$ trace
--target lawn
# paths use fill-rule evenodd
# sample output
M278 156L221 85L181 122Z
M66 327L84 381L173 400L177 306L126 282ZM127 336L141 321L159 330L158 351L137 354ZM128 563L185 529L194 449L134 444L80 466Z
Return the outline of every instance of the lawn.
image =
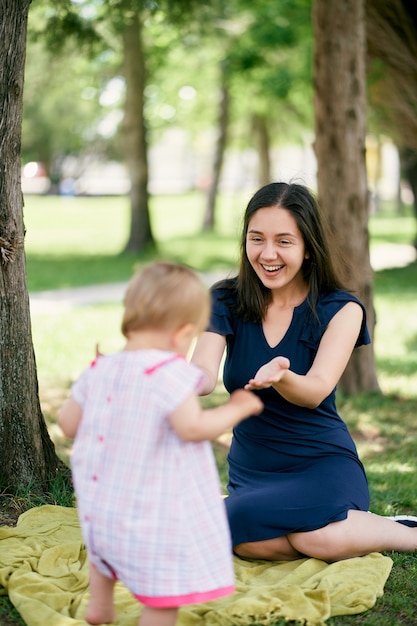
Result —
M236 266L237 238L242 210L248 199L245 194L222 196L220 218L215 233L200 234L199 229L204 211L204 198L196 193L178 197L164 196L152 198L152 221L158 244L157 251L138 256L120 254L127 237L128 221L128 205L124 198L53 198L27 197L25 209L27 272L28 287L30 292L99 283L126 281L137 265L155 257L174 259L188 264L200 271L228 271ZM383 393L340 398L339 407L356 441L369 478L373 511L380 514L417 513L417 491L415 478L417 465L417 263L412 263L403 268L386 269L375 273L375 304L377 315L375 350L378 379ZM119 325L122 308L120 303L106 304L32 314L33 339L37 363L41 404L51 435L62 458L68 462L69 447L56 425L56 412L71 382L91 359L96 341L105 352L119 348L122 342ZM331 626L363 625L372 626L415 625L417 610L417 554L393 554L394 566L385 588L385 594L371 611L356 616L331 618L327 623ZM416 224L409 211L401 217L388 211L370 219L371 247L391 243L412 243ZM226 484L226 439L213 443L222 482ZM0 624L22 624L4 598L0 604ZM202 402L216 404L225 396L221 382L215 394Z

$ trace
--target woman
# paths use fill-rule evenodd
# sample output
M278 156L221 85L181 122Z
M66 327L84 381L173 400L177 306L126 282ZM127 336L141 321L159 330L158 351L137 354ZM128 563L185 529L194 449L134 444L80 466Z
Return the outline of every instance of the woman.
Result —
M192 361L205 372L204 393L210 393L215 387L223 354L227 348L223 377L228 392L243 386L258 393L264 404L263 412L236 426L229 455L229 496L226 501L235 554L242 557L278 560L291 560L306 556L333 561L385 550L409 551L417 549L417 529L368 512L369 494L366 476L352 439L336 408L335 389L354 348L370 343L364 308L360 301L344 289L334 267L321 215L314 197L306 187L297 184L273 183L262 187L250 201L245 213L241 242L241 260L237 277L219 282L212 289L213 307L210 325L198 340Z

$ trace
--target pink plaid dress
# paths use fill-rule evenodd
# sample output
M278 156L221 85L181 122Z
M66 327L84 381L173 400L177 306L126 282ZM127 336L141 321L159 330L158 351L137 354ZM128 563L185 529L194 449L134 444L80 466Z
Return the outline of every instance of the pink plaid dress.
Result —
M71 462L81 526L90 562L103 574L121 581L142 603L155 607L171 607L211 600L234 592L234 579L230 535L212 448L209 442L186 442L179 438L171 426L168 417L191 393L196 393L202 372L180 356L157 350L121 351L100 358L73 384L73 397L82 406L83 415L76 438Z

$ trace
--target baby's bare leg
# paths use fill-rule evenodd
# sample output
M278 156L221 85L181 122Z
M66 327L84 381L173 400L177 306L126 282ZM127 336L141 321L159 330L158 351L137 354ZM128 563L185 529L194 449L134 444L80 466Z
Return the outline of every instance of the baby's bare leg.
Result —
M90 580L89 584L90 590L90 598L85 617L86 622L91 625L108 624L115 622L117 618L117 615L114 607L113 596L115 580L106 577L100 573L97 569L90 565Z
M168 608L162 609L145 606L142 611L141 615L139 619L138 626L175 626L177 618L178 608Z

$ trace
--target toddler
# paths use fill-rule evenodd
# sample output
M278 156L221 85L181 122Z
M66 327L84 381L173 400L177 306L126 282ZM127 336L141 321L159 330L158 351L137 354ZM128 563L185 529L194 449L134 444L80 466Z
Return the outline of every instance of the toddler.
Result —
M64 434L75 439L71 462L79 516L90 565L90 598L85 619L90 624L112 623L117 619L112 596L115 582L120 580L144 606L138 624L142 626L173 626L176 622L178 608L183 605L209 601L234 592L234 576L230 535L210 440L244 419L262 410L262 403L254 393L240 389L233 393L227 403L212 409L201 409L198 394L203 375L186 357L193 339L206 328L210 311L210 294L196 273L183 266L166 262L157 262L149 265L133 277L127 289L122 328L127 343L122 351L97 358L73 385L71 395L60 410L58 420Z

